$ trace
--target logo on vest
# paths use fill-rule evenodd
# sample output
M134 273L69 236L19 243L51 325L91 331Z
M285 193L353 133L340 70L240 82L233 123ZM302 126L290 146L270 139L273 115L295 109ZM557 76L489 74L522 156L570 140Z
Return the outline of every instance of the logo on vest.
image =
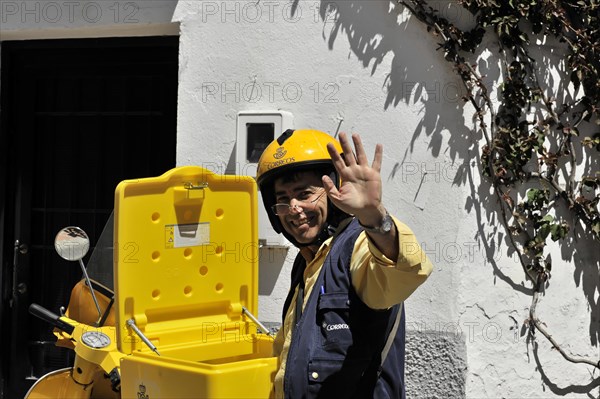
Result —
M346 323L334 324L329 324L323 323L324 328L325 326L326 331L345 330L349 329L349 327Z

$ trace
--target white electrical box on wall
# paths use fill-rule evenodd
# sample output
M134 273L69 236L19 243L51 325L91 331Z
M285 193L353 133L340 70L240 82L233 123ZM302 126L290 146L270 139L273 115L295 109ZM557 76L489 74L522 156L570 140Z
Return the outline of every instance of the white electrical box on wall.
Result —
M256 177L259 158L265 148L276 138L287 129L293 129L293 116L290 112L277 110L269 110L265 111L239 111L237 117L236 158L236 174ZM258 215L259 245L269 247L288 247L289 243L284 236L275 232L271 226L262 201L262 196L259 194Z

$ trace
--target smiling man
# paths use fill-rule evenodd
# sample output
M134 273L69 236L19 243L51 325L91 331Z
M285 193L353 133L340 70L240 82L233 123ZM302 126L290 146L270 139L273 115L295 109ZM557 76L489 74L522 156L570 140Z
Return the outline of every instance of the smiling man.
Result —
M339 142L324 132L313 130L287 130L266 148L259 161L257 180L272 227L300 249L292 270L292 283L282 313L283 324L275 340L274 351L280 361L274 384L274 397L279 398L404 398L404 350L405 324L403 303L430 274L432 266L410 229L390 214L382 202L382 185L380 173L383 148L377 144L373 161L370 166L360 138L353 134L354 152L347 136L341 132Z

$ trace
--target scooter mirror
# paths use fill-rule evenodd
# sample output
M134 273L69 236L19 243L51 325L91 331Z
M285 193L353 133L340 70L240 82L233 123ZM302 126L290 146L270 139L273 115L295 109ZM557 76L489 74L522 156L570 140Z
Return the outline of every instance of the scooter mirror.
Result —
M87 254L90 245L90 241L85 231L78 227L70 226L71 227L66 227L59 231L55 239L55 248L59 256L66 260L73 261L77 261L83 258Z

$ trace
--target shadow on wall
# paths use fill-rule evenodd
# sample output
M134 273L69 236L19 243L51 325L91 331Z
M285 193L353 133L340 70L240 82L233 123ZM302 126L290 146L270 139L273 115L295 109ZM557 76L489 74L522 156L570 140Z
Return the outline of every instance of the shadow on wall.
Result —
M408 104L419 101L423 118L413 133L410 146L406 151L403 161L395 165L388 179L393 179L421 134L426 134L429 139L429 149L434 157L438 157L442 146L442 131L451 131L448 145L452 161L460 165L452 183L456 185L469 185L471 192L464 206L468 213L474 212L478 222L477 239L483 247L494 272L494 276L523 294L532 295L532 290L520 282L516 282L502 272L495 260L499 258L502 242L508 248L506 256L515 258L509 239L501 222L501 212L496 195L490 192L490 185L485 182L480 184L478 176L473 176L472 170L482 170L479 161L479 144L483 138L474 120L465 122L463 94L467 93L458 77L450 74L451 66L436 71L438 62L426 63L430 56L443 58L441 51L436 51L435 40L418 20L402 16L403 8L394 0L367 1L363 0L328 1L321 0L319 10L323 25L322 37L331 50L340 34L345 35L355 56L374 74L386 57L392 57L390 70L382 85L387 95L384 108L395 107L401 101ZM597 255L600 251L600 244L589 237L585 237L580 226L567 219L575 233L569 242L562 244L562 261L574 264L574 281L584 291L590 311L589 336L591 345L598 347L600 339L600 298L596 298L596 291L600 292L600 260ZM503 73L496 62L489 62L481 53L487 48L494 49L495 43L489 41L472 57L478 59L478 69L485 78L484 83L497 81ZM543 49L536 55L542 62L537 63L540 67L538 78L551 87L556 83L547 66L556 64L556 60L551 58L553 50L545 53ZM407 27L414 24L420 24L409 31L422 31L422 43L407 35ZM549 389L558 394L565 391L548 382ZM460 9L462 20L474 17L465 10ZM568 96L569 91L564 87L558 87L557 94ZM298 6L300 0L293 0L292 13ZM569 392L578 392L578 387L570 387ZM597 164L588 170L600 170ZM498 99L498 91L491 93ZM557 103L568 98L557 98ZM421 49L417 58L415 49ZM542 365L537 364L543 376ZM560 74L564 77L567 72L562 70ZM515 267L522 267L515 260ZM432 82L432 76L439 80ZM564 69L564 64L556 67Z
M563 388L560 387L551 381L545 373L543 365L538 354L538 345L537 342L533 344L533 350L532 350L537 368L541 374L542 380L546 386L548 386L553 393L563 396L570 394L586 394L593 399L592 391L600 386L600 378L596 378L586 385L573 385ZM600 392L598 390L596 398L600 398Z
M431 83L431 76L449 76L446 68L437 71L434 65L423 65L423 57L431 53L430 42L418 43L398 39L404 37L406 28L401 25L418 23L409 19L399 24L403 9L395 1L379 0L342 1L336 2L321 0L319 11L324 23L323 38L331 50L339 34L345 34L353 52L365 68L370 68L373 75L385 59L392 55L391 67L381 88L387 93L384 108L394 107L401 101L408 103L421 101L424 93L429 94L423 103L424 118L414 132L408 152L423 130L429 137L432 154L437 157L442 146L441 133L447 125L456 126L460 121L464 125L463 114L462 83L445 78ZM466 159L472 140L469 136L469 130L466 126L451 138L451 159ZM414 57L416 46L420 46L420 57ZM294 0L296 8L300 0Z

